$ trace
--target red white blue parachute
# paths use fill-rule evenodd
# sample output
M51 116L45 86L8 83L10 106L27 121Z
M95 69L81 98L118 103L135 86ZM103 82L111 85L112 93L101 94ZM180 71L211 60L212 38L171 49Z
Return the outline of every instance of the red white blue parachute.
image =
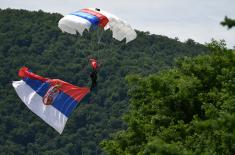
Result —
M58 26L63 32L66 32L72 34L77 34L77 32L81 35L82 35L84 30L88 30L92 27L93 28L100 27L104 29L105 30L109 29L111 30L113 34L113 38L114 38L119 41L121 41L126 38L126 43L127 43L133 40L137 37L137 35L134 29L128 24L127 23L116 16L112 14L102 10L93 8L84 8L86 9L82 9L79 11L71 13L65 16L59 21Z

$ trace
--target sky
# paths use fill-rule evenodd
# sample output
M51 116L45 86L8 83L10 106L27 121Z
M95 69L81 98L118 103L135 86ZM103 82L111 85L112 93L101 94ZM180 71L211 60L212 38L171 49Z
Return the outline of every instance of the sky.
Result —
M115 1L107 0L39 0L0 0L0 8L3 9L8 8L32 10L41 10L52 13L56 12L65 15L83 8L90 7L99 8L114 14L128 22L135 29L142 31L147 31L151 34L163 35L172 38L176 37L183 42L190 38L202 44L210 42L212 38L219 40L223 39L227 42L227 47L232 48L235 46L235 27L229 30L225 27L221 26L220 23L224 18L226 16L235 19L235 0L117 0Z

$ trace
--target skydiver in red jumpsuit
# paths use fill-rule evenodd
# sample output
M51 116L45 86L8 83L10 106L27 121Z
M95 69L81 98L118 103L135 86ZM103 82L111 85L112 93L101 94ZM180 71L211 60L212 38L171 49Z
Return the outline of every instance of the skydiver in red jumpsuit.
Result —
M92 83L90 87L90 91L92 91L97 85L97 73L100 66L97 62L97 60L93 59L91 59L89 60L92 68L92 73L91 71L90 77L92 81Z

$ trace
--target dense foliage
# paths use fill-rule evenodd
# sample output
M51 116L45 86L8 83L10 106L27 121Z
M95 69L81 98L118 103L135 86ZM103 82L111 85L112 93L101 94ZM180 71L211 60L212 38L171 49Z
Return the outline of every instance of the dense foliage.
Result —
M127 77L130 84L130 100L131 106L130 111L126 114L124 118L128 125L128 128L113 135L112 140L107 140L102 143L104 150L109 154L138 154L142 155L159 154L178 155L187 154L219 154L235 154L235 62L235 51L227 50L224 46L224 42L218 42L214 41L207 46L212 50L210 54L193 58L182 58L177 61L177 67L156 75L155 74L145 77L134 75Z
M175 58L185 55L190 56L198 55L207 51L206 47L199 44L190 39L184 43L179 42L178 40L156 35L151 35L147 32L138 32L138 39L127 44L113 40L109 31L104 33L99 46L97 42L96 32L85 33L83 37L66 34L61 32L57 27L57 23L62 16L59 14L46 13L42 11L32 12L20 10L5 9L7 10L0 10L0 109L0 150L2 154L15 154L19 155L34 154L102 154L98 145L102 139L108 138L110 133L127 127L120 118L129 108L128 102L127 87L125 76L130 73L137 74L146 75L159 72L162 68L168 68L172 66ZM29 110L22 102L16 94L10 83L14 80L20 80L17 76L17 72L20 67L24 65L32 69L32 71L45 77L61 79L78 86L90 86L89 72L91 71L87 61L89 57L98 57L102 64L98 77L98 89L89 96L78 106L69 119L62 135L60 135Z
M235 26L235 20L227 17L227 16L223 19L225 20L221 22L221 25L229 27L227 28L229 29Z

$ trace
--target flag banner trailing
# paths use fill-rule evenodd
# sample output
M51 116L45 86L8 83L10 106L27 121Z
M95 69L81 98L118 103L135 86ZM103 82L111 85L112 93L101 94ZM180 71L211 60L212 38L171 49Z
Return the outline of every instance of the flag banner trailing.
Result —
M21 100L22 100L29 109L41 118L48 124L61 134L69 117L73 110L77 105L91 90L87 87L78 87L66 82L59 79L51 79L40 76L29 71L27 67L22 67L19 71L19 77L23 78L19 81L13 81L12 84Z

